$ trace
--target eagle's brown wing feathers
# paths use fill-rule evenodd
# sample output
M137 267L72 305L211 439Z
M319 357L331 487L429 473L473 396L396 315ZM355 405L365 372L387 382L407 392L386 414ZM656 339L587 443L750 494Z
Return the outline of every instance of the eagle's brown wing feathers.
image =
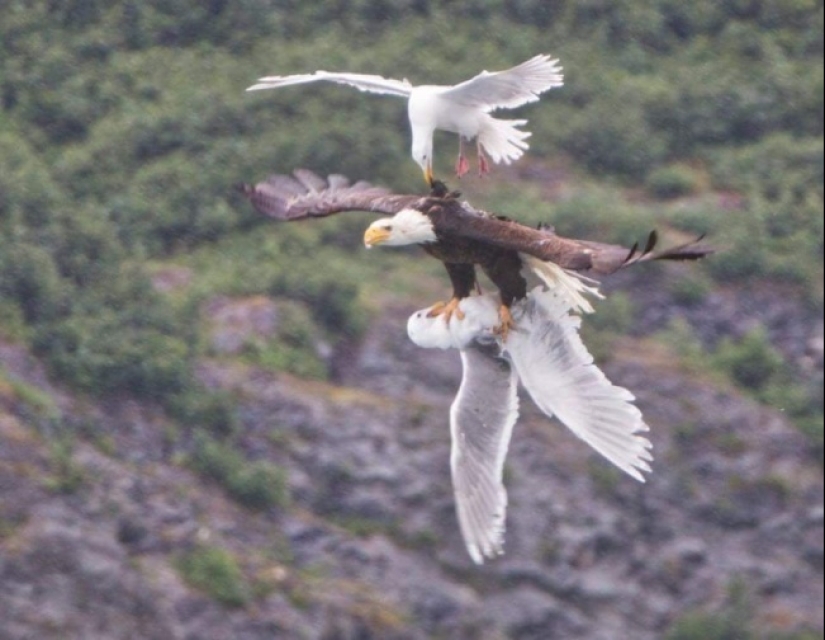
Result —
M437 226L454 234L489 243L504 249L512 250L554 263L564 268L579 271L589 270L599 274L608 274L635 263L657 260L698 260L713 252L712 248L701 243L701 237L695 241L659 251L654 250L659 237L655 231L651 232L643 249L639 251L638 244L631 249L618 245L565 238L548 228L531 228L511 220L505 220L469 209L468 205L455 202L443 207L438 214Z
M274 175L255 185L242 184L237 187L260 213L279 220L298 220L313 217L323 217L347 211L362 211L393 215L408 207L415 208L430 215L441 237L465 238L530 255L542 260L552 262L564 268L579 271L589 270L598 274L608 274L635 263L657 260L697 260L713 252L712 248L700 242L701 238L695 241L660 251L654 251L658 238L655 231L651 232L643 249L636 245L630 249L617 245L565 238L556 234L551 227L531 228L513 221L475 210L467 203L454 198L438 198L391 194L388 190L363 181L352 184L343 175L331 175L326 180L307 170L297 169L292 176Z
M313 217L323 217L347 211L363 211L392 215L421 200L416 196L393 195L386 189L374 186L364 181L351 184L345 176L331 175L326 180L308 170L298 169L290 176L276 174L257 184L240 184L236 187L246 196L257 211L272 218L289 221Z

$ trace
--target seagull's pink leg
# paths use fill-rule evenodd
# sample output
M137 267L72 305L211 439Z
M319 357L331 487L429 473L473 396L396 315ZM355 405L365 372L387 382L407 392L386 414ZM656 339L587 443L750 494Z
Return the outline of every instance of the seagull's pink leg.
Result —
M459 137L459 152L455 168L457 177L460 178L464 175L469 172L469 162L464 154L464 141L460 134Z
M477 144L477 150L479 166L479 175L483 176L490 172L490 167L489 162L480 144Z

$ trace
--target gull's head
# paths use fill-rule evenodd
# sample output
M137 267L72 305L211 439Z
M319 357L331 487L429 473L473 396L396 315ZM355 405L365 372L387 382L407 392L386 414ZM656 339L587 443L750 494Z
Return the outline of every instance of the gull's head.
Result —
M432 187L434 178L433 175L432 164L433 150L432 131L427 135L423 133L418 133L414 128L413 131L412 157L421 168L428 186Z
M394 246L400 246L433 242L437 240L431 219L416 209L408 208L402 210L393 217L380 219L372 223L364 233L364 243L367 249L377 245Z

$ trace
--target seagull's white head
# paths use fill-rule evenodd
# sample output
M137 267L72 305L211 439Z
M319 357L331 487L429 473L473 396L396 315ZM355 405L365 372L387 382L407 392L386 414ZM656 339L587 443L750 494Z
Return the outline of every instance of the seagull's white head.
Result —
M428 129L420 129L413 125L412 132L412 157L423 170L425 179L428 185L432 186L434 178L432 166L433 164L433 131Z
M437 240L431 219L416 209L408 208L402 210L391 218L382 218L372 223L365 232L364 237L365 247L370 248L379 244L387 246L400 246L433 242Z

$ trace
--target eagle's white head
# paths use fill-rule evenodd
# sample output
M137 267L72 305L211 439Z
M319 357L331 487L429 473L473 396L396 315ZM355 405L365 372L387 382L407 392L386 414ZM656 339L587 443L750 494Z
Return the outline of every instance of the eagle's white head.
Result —
M371 224L364 233L364 243L367 249L379 244L387 246L400 246L435 242L437 238L430 218L418 210L408 208L402 210L392 217L379 219Z

